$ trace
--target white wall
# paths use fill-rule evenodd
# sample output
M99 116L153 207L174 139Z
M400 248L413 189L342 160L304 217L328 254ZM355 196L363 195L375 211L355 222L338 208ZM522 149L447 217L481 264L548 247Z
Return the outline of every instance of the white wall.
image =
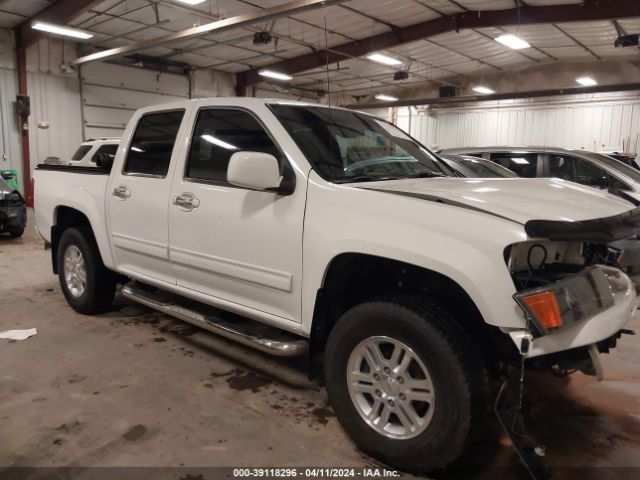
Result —
M15 104L18 87L17 71L16 70L0 68L0 170L9 169L16 169L18 172L19 179L23 179L22 172L22 156L20 128Z
M551 146L594 150L623 149L623 141L630 151L640 154L640 92L626 93L622 92L614 94L597 94L546 98L535 100L517 100L494 102L453 109L435 109L428 115L411 115L411 134L430 147L446 148L472 146L506 145L517 146ZM398 114L398 123L406 129L408 124L408 108L401 108Z
M82 100L84 120L84 138L121 136L129 119L137 108L189 99L189 83L186 76L157 72L130 67L97 62L88 64L81 69L82 83Z
M66 159L71 157L82 140L80 108L79 83L75 76L60 76L42 73L29 72L27 76L27 85L31 106L31 114L29 118L30 161L32 170L40 163L50 156Z

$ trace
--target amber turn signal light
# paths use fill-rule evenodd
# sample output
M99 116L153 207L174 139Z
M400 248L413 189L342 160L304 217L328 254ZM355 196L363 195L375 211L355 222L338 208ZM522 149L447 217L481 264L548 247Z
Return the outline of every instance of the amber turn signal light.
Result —
M552 331L562 327L563 323L560 307L554 292L548 291L537 293L521 297L521 301L525 303L532 314L536 317L537 323L547 331Z

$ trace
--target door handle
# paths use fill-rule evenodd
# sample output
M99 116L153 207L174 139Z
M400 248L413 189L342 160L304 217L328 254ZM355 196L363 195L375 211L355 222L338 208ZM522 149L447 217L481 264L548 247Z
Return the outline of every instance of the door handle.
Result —
M174 197L173 200L173 204L185 210L186 211L190 211L199 206L200 202L198 198L192 193L183 193Z
M131 191L124 185L120 185L114 189L112 195L122 200L125 200L131 197Z

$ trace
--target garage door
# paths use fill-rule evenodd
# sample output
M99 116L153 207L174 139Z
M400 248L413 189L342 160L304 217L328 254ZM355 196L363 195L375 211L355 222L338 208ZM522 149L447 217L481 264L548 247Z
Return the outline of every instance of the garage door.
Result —
M113 137L121 136L129 119L138 108L187 99L189 95L189 85L186 76L156 72L130 67L101 63L93 63L82 67L82 94L83 134L84 138Z

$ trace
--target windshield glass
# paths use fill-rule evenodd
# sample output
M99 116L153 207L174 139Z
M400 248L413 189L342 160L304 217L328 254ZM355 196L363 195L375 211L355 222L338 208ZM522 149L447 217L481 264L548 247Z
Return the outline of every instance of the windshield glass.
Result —
M475 158L468 156L449 155L451 156L443 156L444 160L448 163L450 167L457 171L465 177L474 178L513 178L518 176L514 172L493 162L483 159Z
M604 164L613 169L632 180L640 183L640 171L633 168L620 161L605 155L597 154L592 152L593 157Z
M327 180L338 183L383 180L418 177L445 176L448 172L437 157L392 124L372 116L346 110L323 107L272 104L270 107L319 175Z

